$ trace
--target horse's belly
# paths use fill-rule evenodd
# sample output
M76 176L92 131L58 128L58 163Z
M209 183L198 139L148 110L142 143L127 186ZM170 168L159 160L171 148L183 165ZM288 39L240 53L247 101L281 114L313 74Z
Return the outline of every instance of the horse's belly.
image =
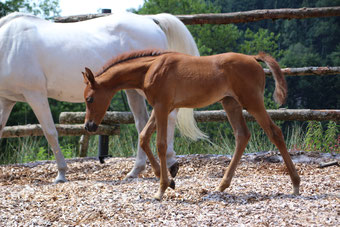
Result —
M202 108L215 103L227 96L230 96L230 92L228 88L227 83L225 79L213 78L209 79L203 77L202 79L191 80L186 78L176 83L175 102L177 108L183 107L190 108Z
M26 102L26 101L23 95L19 93L14 92L8 89L3 89L5 90L0 89L0 97L6 98L6 99L17 102L17 101L20 102Z
M84 93L84 87L75 87L71 88L66 88L58 90L54 89L49 89L48 92L48 97L51 98L55 99L59 101L72 102L77 103L84 102L83 91Z

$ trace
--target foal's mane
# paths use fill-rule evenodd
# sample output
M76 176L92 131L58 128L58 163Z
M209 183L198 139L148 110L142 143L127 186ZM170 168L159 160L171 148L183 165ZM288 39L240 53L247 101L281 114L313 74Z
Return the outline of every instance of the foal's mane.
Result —
M128 52L120 55L108 61L99 72L97 72L95 77L97 77L101 75L107 71L107 70L116 65L131 60L143 57L158 56L166 53L170 53L168 51L164 51L155 49L150 49L148 50L144 50Z

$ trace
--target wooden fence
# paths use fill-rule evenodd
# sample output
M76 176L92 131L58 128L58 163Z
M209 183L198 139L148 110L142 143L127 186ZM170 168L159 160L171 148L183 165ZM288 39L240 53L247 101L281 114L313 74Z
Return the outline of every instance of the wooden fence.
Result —
M287 109L280 109L276 110L267 110L268 113L273 120L296 121L320 121L331 120L336 122L340 121L340 110L319 110L301 109L297 110ZM126 112L108 111L103 119L102 124L106 125L127 124L133 124L134 120L133 116L131 112ZM219 122L228 121L226 114L223 110L217 110L213 111L194 111L194 117L197 122ZM59 119L60 123L65 124L78 124L84 121L85 116L85 112L62 112ZM243 110L243 115L247 121L255 121L254 117L245 110Z
M98 135L118 135L120 130L119 124L134 124L134 119L131 112L126 112L108 111L105 116L102 123L95 133L88 133L84 128L83 124L85 116L85 112L62 112L59 119L60 124L55 125L60 136L68 136L91 135L95 134ZM320 110L300 109L296 110L288 109L281 109L277 110L267 110L268 113L273 120L296 121L333 121L340 122L340 110ZM5 127L1 138L25 137L28 136L44 136L40 124L36 124L32 125L12 126ZM197 122L217 122L228 121L225 112L222 110L217 110L213 111L195 111L194 116ZM244 109L243 114L247 121L252 121L256 120Z
M183 23L188 25L193 24L223 24L240 23L253 22L268 19L276 20L277 19L300 19L322 17L340 16L340 7L338 6L336 7L305 8L293 9L268 9L247 11L239 12L227 13L205 14L181 15L176 15ZM100 14L93 14L79 15L64 17L56 17L54 20L55 22L66 23L82 21L96 18L111 15L102 13Z
M183 15L176 15L184 24L221 24L240 23L253 22L268 19L276 20L277 19L298 19L322 17L340 16L340 6L335 7L308 8L292 9L269 9L217 14L205 14ZM304 121L311 120L320 121L327 120L340 121L340 110L295 110L282 109L278 110L268 110L269 115L275 120L293 120ZM87 135L85 141L90 134L83 129L84 113L74 113L66 112L61 114L60 121L63 124L56 125L59 135ZM95 134L104 135L114 135L119 133L119 127L115 124L129 124L134 123L132 113L128 112L109 112L104 119L103 123ZM288 68L282 69L283 73L287 76L321 75L340 74L340 67L304 67L300 68ZM40 125L27 125L25 126L16 126L4 127L2 138L29 136L42 136L43 134ZM227 121L224 111L195 111L195 117L198 122L217 121ZM65 23L81 21L109 15L111 14L93 14L91 15L80 15L65 17L56 17L55 22ZM244 115L247 120L254 120L245 110ZM269 70L265 69L266 76L271 74Z

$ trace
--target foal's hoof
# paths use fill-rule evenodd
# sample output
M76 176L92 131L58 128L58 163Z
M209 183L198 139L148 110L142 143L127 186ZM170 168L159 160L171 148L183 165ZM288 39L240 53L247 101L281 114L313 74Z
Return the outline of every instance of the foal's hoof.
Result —
M172 177L175 177L177 175L179 168L179 164L180 163L176 162L170 167L169 166L169 171Z
M294 187L293 190L293 195L299 195L300 194L299 191L299 187Z
M224 191L226 187L219 185L221 186L219 186L214 190L218 192L223 192Z
M170 188L175 189L175 182L172 178L169 185Z

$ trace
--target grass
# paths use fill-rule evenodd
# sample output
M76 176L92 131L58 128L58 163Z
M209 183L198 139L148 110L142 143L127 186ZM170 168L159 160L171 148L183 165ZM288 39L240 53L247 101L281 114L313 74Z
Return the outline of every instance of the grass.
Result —
M339 126L334 122L330 122L323 128L322 123L309 122L306 131L300 124L294 124L285 129L285 141L289 150L318 150L324 152L334 152L339 153L339 144L340 140L339 131ZM178 155L193 154L231 154L234 152L235 142L233 134L228 124L212 123L200 124L202 130L209 133L211 142L205 141L198 141L194 142L182 136L176 131L175 136L174 149ZM0 159L0 164L19 163L24 163L39 160L48 160L55 159L44 137L25 137L27 138L10 139L6 139L6 144L1 146ZM134 125L121 125L121 132L119 136L111 136L109 140L109 154L115 157L128 157L136 155L137 140L138 136ZM247 123L251 133L251 138L245 150L246 153L253 153L263 151L276 150L276 147L272 144L259 126L254 123ZM61 148L65 158L72 158L78 156L79 137L60 137L59 139ZM97 156L98 144L98 136L91 136L88 154L89 158ZM155 141L156 135L154 134L151 141L152 152L156 153L156 148Z

